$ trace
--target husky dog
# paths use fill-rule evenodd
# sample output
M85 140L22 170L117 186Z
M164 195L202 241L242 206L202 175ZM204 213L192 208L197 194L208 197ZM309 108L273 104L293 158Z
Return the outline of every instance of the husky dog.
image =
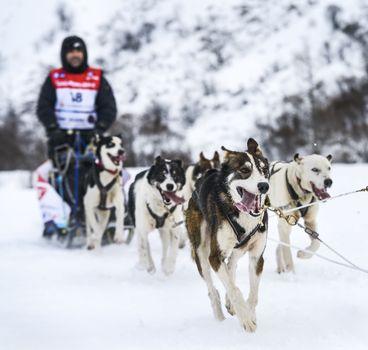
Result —
M198 182L189 203L186 213L186 225L192 248L192 254L200 274L206 283L215 318L219 320L224 319L219 293L214 286L211 275L211 268L217 273L226 290L226 308L231 315L236 314L242 327L247 331L256 331L256 319L255 310L258 300L258 290L260 278L263 268L263 253L265 248L267 235L267 213L263 208L266 195L269 188L268 181L268 161L263 155L256 141L250 137L247 143L248 148L246 152L236 152L225 149L224 160L220 170L214 169L207 172ZM235 282L237 261L247 252L249 252L249 272L250 290L247 302Z
M87 247L89 250L100 246L103 234L107 226L112 208L115 208L116 218L116 228L114 240L118 243L123 243L124 219L124 205L122 177L121 177L124 155L125 152L123 147L121 138L116 136L111 136L107 137L96 137L96 160L87 176L87 186L84 201L85 214L87 233Z
M189 165L185 172L186 182L183 188L182 192L184 196L185 202L183 206L184 213L188 207L188 203L190 199L195 188L196 181L200 179L208 170L212 169L216 169L220 168L220 159L219 152L215 151L212 159L208 159L204 156L203 152L200 153L198 162L192 165ZM180 248L184 247L187 240L187 235L185 230L183 230L183 234L180 241Z
M154 273L156 270L151 254L148 238L148 234L156 228L160 234L162 242L162 260L161 260L163 272L168 275L174 272L180 237L182 232L183 216L182 205L185 199L178 195L185 183L185 176L181 160L168 160L158 156L155 160L154 165L148 170L142 172L137 175L134 182L129 189L129 213L132 219L139 242L139 265L150 273Z
M195 184L197 180L201 178L208 170L216 168L216 169L220 168L220 161L219 152L215 151L212 159L207 159L204 155L202 151L199 156L199 161L193 165L188 166L185 173L186 181L183 191L184 197L186 201L186 206L195 188Z
M330 197L326 190L332 185L332 181L330 177L331 163L332 155L326 157L314 154L303 157L296 154L293 161L288 163L280 162L274 162L271 166L269 198L272 206L277 207L283 210L287 210ZM279 245L276 252L277 256L277 271L280 272L294 271L293 261L290 248L286 246ZM305 226L313 231L317 230L316 218L318 209L318 205L314 205L291 213L296 219L303 217ZM286 244L290 244L290 240L291 226L283 219L279 218L278 225L280 240ZM311 244L305 249L311 252L298 251L297 256L303 259L310 258L318 249L320 244L318 240L311 238Z

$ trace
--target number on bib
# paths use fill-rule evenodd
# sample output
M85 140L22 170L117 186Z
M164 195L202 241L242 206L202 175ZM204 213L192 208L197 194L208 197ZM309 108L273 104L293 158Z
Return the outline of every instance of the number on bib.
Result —
M82 93L79 92L74 94L72 92L71 94L71 98L73 102L82 102Z

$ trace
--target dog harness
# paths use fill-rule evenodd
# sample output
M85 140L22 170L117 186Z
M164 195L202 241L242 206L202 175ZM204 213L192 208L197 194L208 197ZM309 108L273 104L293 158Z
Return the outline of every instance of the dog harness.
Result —
M93 173L93 179L97 186L99 190L100 194L100 200L99 204L97 208L101 210L108 210L112 209L106 207L107 195L108 193L112 188L115 184L119 176L115 176L112 181L105 186L103 186L99 178L97 171L97 164L94 163L93 166L92 175Z
M151 216L155 221L156 222L155 226L157 229L163 227L168 216L168 215L173 213L177 207L177 205L176 205L169 209L169 211L160 216L153 212L148 203L146 203L146 206L148 211Z
M73 74L66 71L63 68L51 70L50 74L51 80L56 92L55 114L58 124L61 129L93 129L97 120L95 103L97 94L101 83L102 69L88 67L86 71L80 74Z
M282 162L275 162L272 167L270 173L269 178L270 178L275 174L281 170L281 168L280 168L276 170L275 171L275 166L281 163L284 163Z
M245 230L236 220L236 216L228 213L229 212L222 211L226 219L230 225L234 232L237 238L238 242L233 248L240 248L246 245L250 240L258 231L265 232L267 228L268 218L267 211L264 212L261 222L256 225L251 232L247 234ZM200 195L197 188L192 194L192 198L198 205L201 211L203 212L199 203Z
M226 218L233 230L237 238L238 242L235 246L234 249L240 248L246 245L250 240L258 231L263 232L265 232L267 228L268 218L268 216L267 211L265 211L262 218L261 222L256 225L251 232L247 234L245 230L235 219L235 218L225 214Z
M291 185L288 180L287 171L285 173L285 177L287 189L289 194L292 199L296 204L297 207L302 206L302 204L299 199L300 199L298 195L294 189ZM307 208L303 208L299 209L301 216L303 217L307 214L309 207L305 207ZM313 203L315 200L314 196L312 196L312 198L309 204Z

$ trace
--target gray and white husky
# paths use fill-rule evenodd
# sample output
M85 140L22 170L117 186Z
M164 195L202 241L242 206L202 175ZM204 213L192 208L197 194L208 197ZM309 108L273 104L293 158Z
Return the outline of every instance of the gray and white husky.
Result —
M302 157L296 154L293 161L288 163L282 162L275 162L271 164L270 183L270 188L269 197L272 206L287 210L330 197L327 190L332 184L332 180L330 176L332 155L326 157L315 154ZM276 252L277 258L277 271L280 272L294 271L294 266L290 246L279 245ZM290 213L297 219L303 218L306 227L314 231L318 230L316 222L318 209L318 204ZM279 217L278 224L278 228L280 240L286 244L290 244L290 235L292 227L283 219ZM320 244L318 240L311 238L311 244L305 249L311 252L298 251L297 256L304 259L310 258L318 249Z

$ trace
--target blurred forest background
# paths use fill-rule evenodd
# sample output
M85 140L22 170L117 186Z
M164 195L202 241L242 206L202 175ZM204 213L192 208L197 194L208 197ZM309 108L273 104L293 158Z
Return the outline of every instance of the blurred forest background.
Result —
M1 33L5 38L5 45L0 46L0 170L34 169L46 158L45 134L35 115L35 107L40 87L49 70L60 65L58 56L62 39L69 34L81 35L86 40L90 57L90 64L102 67L115 91L119 112L112 133L121 133L129 156L126 165L133 166L147 166L159 152L168 157L180 157L188 162L196 159L199 151L211 152L222 144L239 148L244 147L246 137L257 137L269 159L290 159L294 153L332 153L335 162L368 162L368 1L319 1L315 0L249 1L232 0L219 4L207 0L198 5L195 1L137 0L106 3L112 8L97 19L98 9L91 12L88 21L81 19L89 9L88 2L55 1L50 5L48 22L42 25L42 33L29 34L32 40L23 43L29 50L22 55L22 47L7 47L17 22L20 31L27 30L13 8L1 17ZM32 6L24 0L23 6Z

